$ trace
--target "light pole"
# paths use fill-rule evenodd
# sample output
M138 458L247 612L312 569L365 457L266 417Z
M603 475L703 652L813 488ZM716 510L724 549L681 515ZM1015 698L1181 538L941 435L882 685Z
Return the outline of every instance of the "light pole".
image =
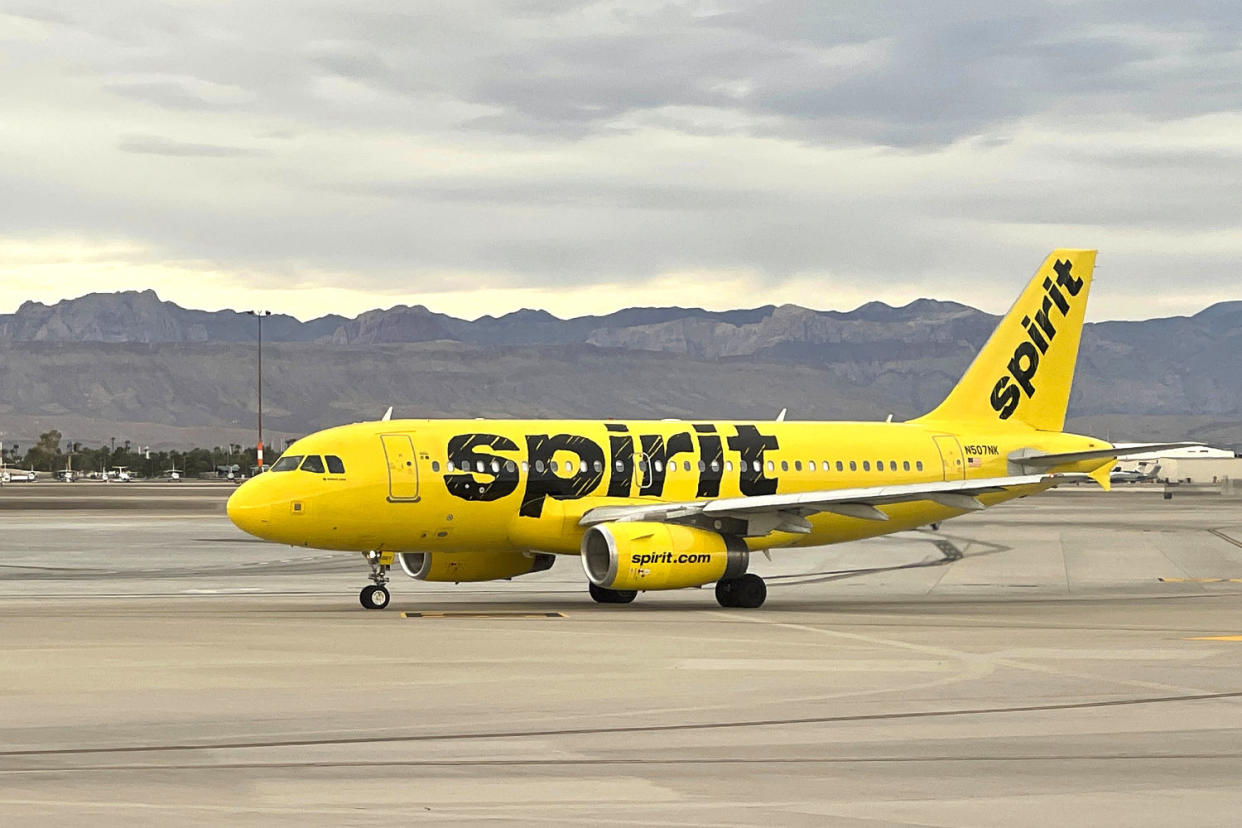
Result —
M250 310L245 313L256 317L258 325L258 359L257 382L257 394L258 438L256 459L260 473L264 464L264 452L262 422L262 322L264 317L270 316L271 312L267 310L262 311Z

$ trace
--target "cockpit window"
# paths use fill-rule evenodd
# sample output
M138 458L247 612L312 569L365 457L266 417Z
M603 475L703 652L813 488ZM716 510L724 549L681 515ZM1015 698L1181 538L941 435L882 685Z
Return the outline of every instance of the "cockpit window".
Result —
M344 464L339 457L332 455L325 456L327 468L329 473L342 476L345 472Z
M303 459L303 455L284 455L278 459L271 469L274 472L282 472L297 469Z
M322 458L317 455L312 455L306 457L300 468L303 471L319 474L323 474L325 470Z

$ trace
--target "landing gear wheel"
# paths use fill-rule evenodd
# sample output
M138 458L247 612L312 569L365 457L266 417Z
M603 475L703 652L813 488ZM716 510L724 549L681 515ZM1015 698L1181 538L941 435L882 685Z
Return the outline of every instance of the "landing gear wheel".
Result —
M359 596L361 605L367 609L384 609L388 604L390 600L390 593L385 587L381 586L370 585L362 589Z
M766 583L758 576L752 573L735 578L718 581L716 587L716 597L720 606L728 608L744 608L751 609L761 607L766 599Z
M615 590L601 587L593 583L589 583L588 588L590 596L596 603L607 604L627 604L633 601L637 594L637 590Z

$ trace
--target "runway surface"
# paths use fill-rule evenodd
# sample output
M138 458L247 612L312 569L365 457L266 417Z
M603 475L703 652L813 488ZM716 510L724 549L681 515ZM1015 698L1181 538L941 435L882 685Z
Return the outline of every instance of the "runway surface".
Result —
M769 579L769 601L761 610L721 610L710 589L646 594L629 606L592 605L576 557L547 572L493 585L430 585L397 576L389 611L367 612L356 601L367 568L352 556L257 543L234 530L222 513L228 486L42 484L0 489L0 823L51 819L57 824L391 824L396 823L908 825L1235 825L1242 793L1242 502L1209 497L1163 501L1158 493L1051 493L948 522L937 532L756 557L752 568Z

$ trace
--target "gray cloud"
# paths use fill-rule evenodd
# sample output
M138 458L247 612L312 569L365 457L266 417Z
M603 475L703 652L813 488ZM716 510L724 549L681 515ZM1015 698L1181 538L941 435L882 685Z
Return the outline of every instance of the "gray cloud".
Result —
M264 155L262 151L250 148L176 141L156 136L132 135L121 138L118 142L118 148L126 152L144 154L183 157L240 157Z
M806 272L861 286L882 278L916 295L973 300L955 279L966 260L977 277L994 270L973 258L981 247L1020 259L1059 244L1115 244L1135 269L1123 289L1140 298L1168 261L1196 269L1205 285L1228 286L1242 248L1237 229L1242 147L1242 10L1228 3L1031 3L1016 11L985 2L601 2L286 4L224 3L187 7L121 0L107 5L13 11L0 50L8 129L0 135L0 236L112 238L137 241L156 258L201 260L259 283L281 284L300 270L343 271L351 288L420 291L451 271L459 282L542 288L648 280L667 272L747 270L774 284ZM236 163L170 164L168 158L236 159ZM808 303L831 304L831 282Z

